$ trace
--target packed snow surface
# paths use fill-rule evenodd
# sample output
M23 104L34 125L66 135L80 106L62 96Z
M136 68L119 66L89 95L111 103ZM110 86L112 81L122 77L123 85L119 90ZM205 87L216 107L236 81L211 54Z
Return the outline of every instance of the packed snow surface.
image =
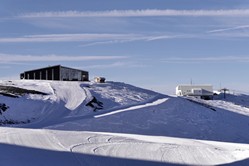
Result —
M16 98L0 95L0 104L6 104L8 108L0 117L2 124L0 128L0 145L1 153L0 157L1 165L19 166L48 165L54 166L83 165L249 165L249 95L228 95L226 99L218 95L215 100L208 101L192 98L185 98L171 97L123 83L111 82L100 84L88 82L34 81L20 80L18 81L0 81L0 85L16 87L45 93L44 95L38 94L25 94ZM17 124L8 124L12 122Z

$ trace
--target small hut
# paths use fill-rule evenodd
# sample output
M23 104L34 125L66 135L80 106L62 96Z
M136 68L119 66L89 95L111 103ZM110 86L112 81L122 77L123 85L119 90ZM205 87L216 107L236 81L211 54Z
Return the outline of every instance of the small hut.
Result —
M104 77L95 77L94 80L96 83L105 83L106 78Z

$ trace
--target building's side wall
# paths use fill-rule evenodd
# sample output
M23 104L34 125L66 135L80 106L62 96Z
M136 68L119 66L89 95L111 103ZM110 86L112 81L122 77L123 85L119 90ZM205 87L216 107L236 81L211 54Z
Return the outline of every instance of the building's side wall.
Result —
M65 67L58 65L59 66L55 66L39 69L30 71L26 71L26 72L20 74L20 78L23 79L42 80L55 80L74 81L89 81L89 74L87 71L83 71L75 69Z
M176 91L176 95L181 96L189 95L193 95L192 89L202 89L202 95L206 96L213 95L213 90L212 86L206 85L179 85L178 87L177 85Z
M41 80L60 80L60 77L59 66L54 66L56 67L51 67L37 70L29 71L26 72L22 75L24 79L28 79Z
M20 79L25 79L25 74L23 73L20 74Z
M81 79L82 77L81 81L89 81L89 73L85 71L82 71L81 76L82 74Z
M88 72L86 72L82 71L69 68L61 67L60 74L60 80L69 81L87 81L89 80L89 76Z

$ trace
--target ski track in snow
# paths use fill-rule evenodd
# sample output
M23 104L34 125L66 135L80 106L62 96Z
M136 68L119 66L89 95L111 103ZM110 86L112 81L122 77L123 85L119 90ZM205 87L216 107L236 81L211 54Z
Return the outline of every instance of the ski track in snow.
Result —
M144 161L152 161L160 163L186 164L189 165L201 165L205 162L205 165L213 165L222 164L226 163L233 162L234 158L239 159L246 159L249 155L249 154L243 157L239 156L240 155L249 152L249 145L226 143L210 141L202 141L186 139L166 137L161 137L149 136L126 134L104 133L91 133L94 135L90 135L85 133L86 134L85 138L85 142L74 145L70 148L72 152L77 152L76 156L78 161L83 165L90 162L95 158L81 158L80 153L89 154L99 156L103 156L128 159L134 159ZM121 164L119 163L114 163L111 160L104 163L101 161L95 161L95 164L111 165ZM125 165L128 163L123 163L120 165Z

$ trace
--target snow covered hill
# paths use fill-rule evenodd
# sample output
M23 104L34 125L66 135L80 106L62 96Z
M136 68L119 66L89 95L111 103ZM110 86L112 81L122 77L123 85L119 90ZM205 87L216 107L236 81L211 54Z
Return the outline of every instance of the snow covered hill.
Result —
M100 84L89 82L31 81L24 80L17 81L0 81L0 104L5 104L7 111L1 111L0 120L2 124L0 128L0 149L5 152L0 156L0 160L3 165L76 165L220 165L224 164L239 165L249 165L249 95L228 95L226 100L219 98L209 101L171 97L123 83L111 82Z
M18 96L18 98L6 96L0 96L1 101L0 102L6 104L10 108L0 118L1 121L7 120L11 120L15 122L37 121L45 119L48 121L48 119L55 120L60 120L66 117L90 115L94 115L101 110L101 112L106 112L120 108L127 107L140 103L144 103L157 98L161 95L151 91L142 89L122 83L115 83L111 82L104 84L97 84L89 82L82 83L80 82L71 82L49 81L37 81L23 80L21 81L1 81L0 86L11 87L15 87L24 89L28 92ZM100 107L96 102L90 103L94 99L104 104L100 109L94 107ZM29 93L32 89L37 92L41 92L43 94L37 94ZM6 90L4 94L10 94ZM11 95L15 95L12 92Z

